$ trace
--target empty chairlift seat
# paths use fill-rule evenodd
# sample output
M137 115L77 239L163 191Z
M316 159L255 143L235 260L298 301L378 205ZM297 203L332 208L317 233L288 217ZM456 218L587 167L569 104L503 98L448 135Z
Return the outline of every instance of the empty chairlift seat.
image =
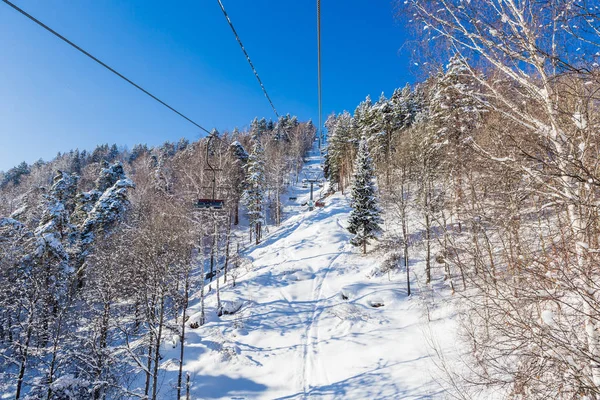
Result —
M201 209L222 209L224 205L224 201L219 199L198 199L195 204L195 207Z

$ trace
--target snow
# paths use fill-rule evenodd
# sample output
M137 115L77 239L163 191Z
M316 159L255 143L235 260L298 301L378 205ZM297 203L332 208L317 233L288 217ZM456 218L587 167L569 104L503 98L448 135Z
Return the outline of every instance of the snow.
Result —
M383 256L375 251L364 256L349 243L352 236L345 228L350 212L349 198L337 193L324 199L325 207L309 212L296 204L308 201L309 191L298 187L293 190L298 197L297 203L288 202L284 210L289 217L279 228L270 232L259 245L250 247L243 255L249 260L247 269L239 268L235 287L221 281L222 307L237 306L235 314L217 317L215 290L207 296L206 325L186 330L184 372L190 374L191 398L214 399L267 399L334 398L357 399L394 398L410 399L437 398L443 395L431 343L436 343L443 355L456 354L456 315L452 302L441 298L447 295L440 282L421 290L413 274L413 296L407 296L405 273L368 278L368 274ZM162 365L164 376L159 398L173 398L176 384L179 344L167 334ZM191 296L188 326L201 318L199 296ZM320 171L319 158L313 154L305 168L306 174ZM424 260L415 258L411 268L418 277L423 274Z
M8 226L14 229L20 229L24 226L23 225L22 223L12 218L8 218L4 217L0 219L0 227L3 227Z
M10 216L11 219L17 219L25 213L28 209L28 205L23 205L11 213Z
M556 325L554 314L551 310L543 310L541 314L541 318L543 322L547 325L551 327L555 327Z
M577 113L574 113L572 118L574 123L578 129L586 129L587 127L587 122L585 118L580 112L575 112Z
M352 299L356 298L359 291L359 287L355 285L349 285L341 288L340 292L344 300Z
M234 314L241 309L243 305L243 301L239 300L228 301L226 300L221 302L221 313L224 314L229 315Z

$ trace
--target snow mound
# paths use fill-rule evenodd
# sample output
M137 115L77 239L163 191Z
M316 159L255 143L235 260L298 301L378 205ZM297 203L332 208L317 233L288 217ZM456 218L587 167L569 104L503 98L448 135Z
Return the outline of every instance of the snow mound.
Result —
M235 314L237 312L241 309L243 305L243 301L239 300L235 300L231 301L224 300L222 301L221 302L221 306L217 312L218 316Z
M385 301L380 297L371 297L367 302L371 307L376 308L382 307L385 306Z
M356 298L358 294L358 287L354 285L347 285L349 286L344 286L340 291L341 296L343 300L350 300Z
M197 329L203 325L201 322L202 318L202 312L198 312L190 316L187 322L187 326L193 329ZM204 319L204 324L211 322L218 322L219 320L216 310L210 311L206 309Z
M293 281L301 281L310 280L314 278L315 276L312 272L304 271L299 270L289 274L287 278L288 280Z

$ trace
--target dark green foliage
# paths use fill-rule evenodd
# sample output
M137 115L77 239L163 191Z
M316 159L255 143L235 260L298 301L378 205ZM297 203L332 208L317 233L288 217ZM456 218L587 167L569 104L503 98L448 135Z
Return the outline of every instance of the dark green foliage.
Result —
M370 156L366 140L363 138L360 142L356 161L351 194L352 199L351 202L352 210L348 222L349 223L348 230L356 236L350 242L356 246L362 246L366 254L366 246L370 240L376 238L381 231L382 218L380 217L381 211L379 207L374 182L373 162Z

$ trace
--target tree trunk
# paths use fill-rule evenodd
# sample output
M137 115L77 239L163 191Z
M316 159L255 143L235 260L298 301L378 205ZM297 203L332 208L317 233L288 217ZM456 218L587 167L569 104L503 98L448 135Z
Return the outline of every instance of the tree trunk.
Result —
M19 372L17 380L17 385L16 389L15 400L19 400L22 388L23 379L25 373L28 356L30 339L31 339L32 329L32 318L31 316L32 310L30 310L30 315L28 318L28 325L26 333L25 343L22 349L21 361L19 369Z
M158 378L158 371L160 359L160 347L162 336L162 330L164 319L164 294L161 293L160 307L159 314L159 319L158 332L156 336L155 347L154 362L153 381L152 400L157 400Z
M255 226L256 231L255 232L255 243L257 246L260 242L261 222L257 222Z
M449 264L447 260L447 257L449 253L448 233L448 229L446 217L444 212L442 211L443 228L444 232L443 233L444 237L443 258L445 274L445 280L448 280L450 285L452 295L455 294L455 291Z
M205 321L205 294L204 290L205 282L205 269L204 262L202 262L201 273L201 283L200 292L201 310L201 314L199 324L200 326L204 325Z
M180 355L178 376L177 389L177 400L181 399L182 380L183 370L184 352L185 346L184 342L185 338L186 318L186 314L188 305L189 297L189 269L186 269L186 272L184 288L184 298L182 306L181 326L180 343Z
M235 201L234 212L234 224L235 226L239 225L239 201L237 200Z
M144 391L144 399L148 399L149 390L150 388L151 376L152 358L153 350L154 336L151 329L149 333L149 340L147 357L146 370L145 384Z
M190 377L189 373L186 373L186 400L190 400L190 385L191 387L190 381Z
M431 264L430 260L431 256L431 223L430 214L428 209L429 205L427 200L426 206L425 217L425 231L426 253L426 282L428 285L431 281ZM426 194L427 199L429 196L429 194Z
M280 196L280 191L279 187L276 191L276 225L279 226L281 221L281 215Z
M409 263L409 247L408 228L408 224L406 212L408 191L406 183L407 183L407 178L406 167L402 164L401 171L401 189L400 193L401 197L400 202L400 208L402 229L403 251L403 256L404 264L406 272L407 284L407 295L410 296L411 294L410 280Z
M220 270L218 266L219 265L218 260L218 246L215 251L216 251L215 255L217 260L216 269L215 267L216 284L216 288L217 308L217 312L220 313L221 308L220 287L220 281L219 276ZM217 237L217 242L218 240L218 235ZM217 232L214 233L217 234Z
M209 281L212 283L214 275L215 257L215 253L217 245L218 247L217 240L218 240L217 235L217 223L215 219L214 224L214 233L213 233L211 250L210 259L210 274Z
M101 327L99 346L100 353L97 362L96 379L100 378L102 373L102 369L104 354L104 352L107 346L107 340L109 324L110 310L110 301L105 301L102 318ZM102 391L99 387L94 390L93 397L94 399L98 399L102 398Z
M224 264L224 283L228 282L227 281L228 266L229 262L230 254L229 254L231 235L231 221L228 221L227 233L226 240L225 259Z

